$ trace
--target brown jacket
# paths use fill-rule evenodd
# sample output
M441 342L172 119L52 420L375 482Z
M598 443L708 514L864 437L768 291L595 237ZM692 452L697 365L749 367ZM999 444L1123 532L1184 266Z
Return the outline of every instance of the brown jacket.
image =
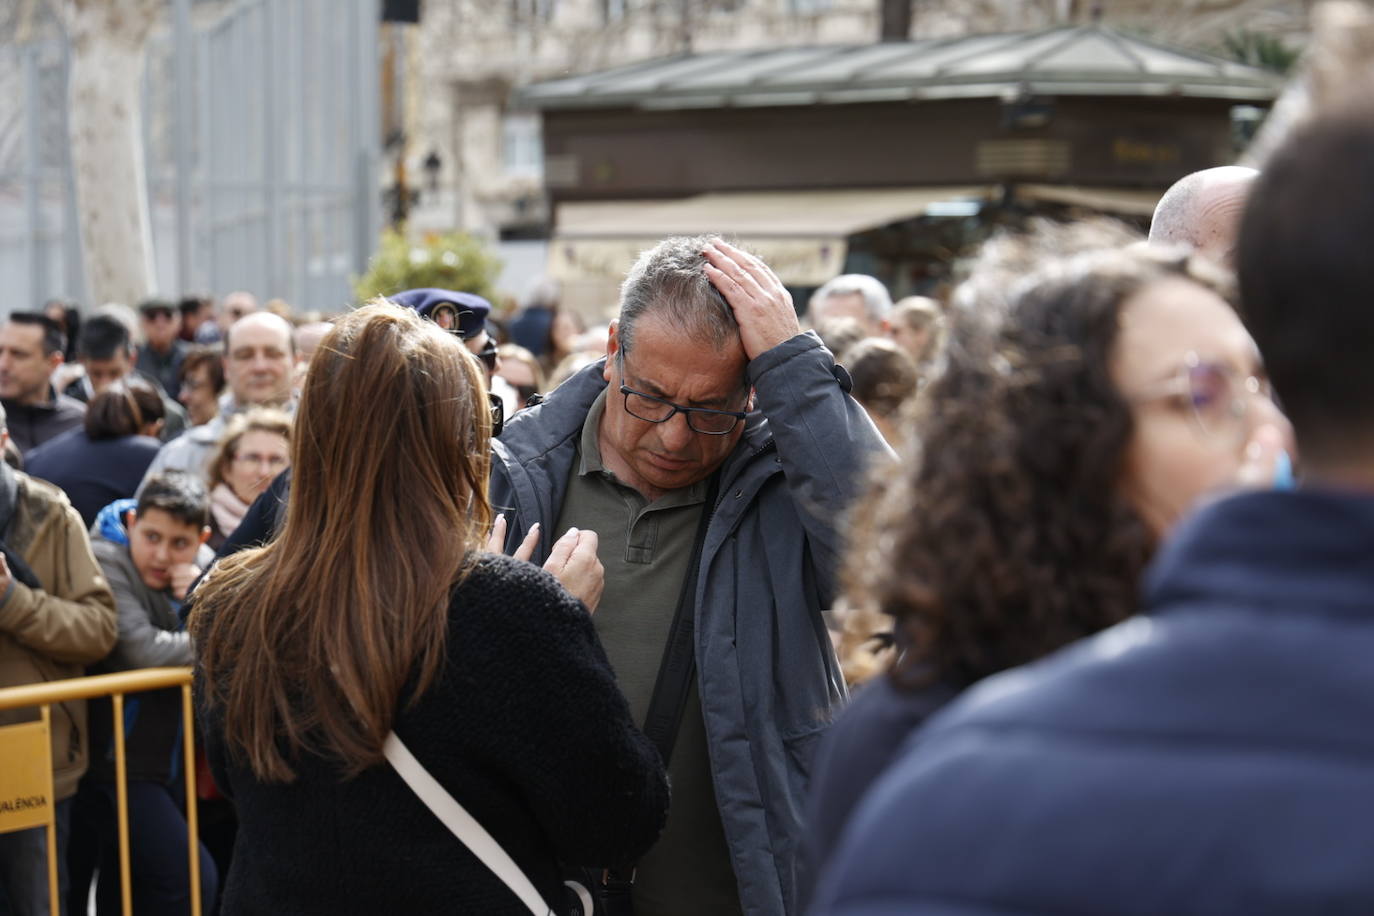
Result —
M64 494L54 486L13 471L18 482L14 514L4 536L5 543L24 558L46 590L33 590L12 577L8 593L0 593L0 688L83 676L85 667L104 658L116 643L117 619L113 595L93 555L83 522ZM52 706L54 789L56 799L71 797L87 764L86 702L82 699ZM0 724L37 719L37 710L0 711Z

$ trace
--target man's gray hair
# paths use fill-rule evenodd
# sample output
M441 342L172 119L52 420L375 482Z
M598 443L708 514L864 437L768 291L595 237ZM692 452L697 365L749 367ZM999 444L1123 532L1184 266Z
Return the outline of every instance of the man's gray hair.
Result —
M707 342L719 348L739 339L739 329L732 310L708 279L704 269L707 262L702 251L719 236L696 236L692 237L671 237L643 252L628 273L621 289L619 320L617 334L619 345L617 359L623 366L623 355L633 347L636 323L646 315L652 315L667 322L690 339Z
M846 274L834 278L818 288L811 298L810 303L819 303L832 296L841 296L855 294L861 295L864 301L866 313L871 321L881 321L887 317L893 306L891 296L883 283L872 276L860 274Z

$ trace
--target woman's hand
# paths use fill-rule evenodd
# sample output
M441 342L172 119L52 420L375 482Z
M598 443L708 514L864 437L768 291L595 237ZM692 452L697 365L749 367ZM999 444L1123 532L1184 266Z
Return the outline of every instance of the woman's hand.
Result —
M597 556L598 536L594 531L570 528L555 544L548 559L543 568L556 577L571 594L583 602L590 612L595 612L604 588L604 569Z
M543 568L558 579L567 591L584 603L590 612L594 612L604 589L604 570L597 556L598 536L594 531L571 528L555 543ZM505 515L498 515L486 545L487 552L503 553L508 528ZM511 556L529 562L539 539L541 530L540 523L535 523Z
M486 544L486 551L490 553L503 554L508 527L505 514L498 514ZM541 529L540 523L536 522L531 528L522 542L514 552L512 556L518 559L529 561L538 542Z

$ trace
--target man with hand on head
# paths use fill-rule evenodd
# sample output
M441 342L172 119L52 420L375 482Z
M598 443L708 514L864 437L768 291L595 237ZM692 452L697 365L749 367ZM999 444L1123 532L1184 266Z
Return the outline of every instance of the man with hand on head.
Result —
M538 406L517 413L494 446L491 504L509 515L508 548L548 531L595 530L606 586L594 621L623 691L668 763L675 793L667 827L655 850L638 863L612 863L607 892L631 895L637 916L711 913L780 916L793 911L795 858L810 751L845 692L821 612L833 602L841 517L860 487L868 465L891 454L863 409L848 396L848 377L813 333L801 333L791 297L771 269L756 258L713 237L671 238L639 257L622 287L620 316L611 326L607 358L573 376ZM546 536L533 551L536 563L550 553Z

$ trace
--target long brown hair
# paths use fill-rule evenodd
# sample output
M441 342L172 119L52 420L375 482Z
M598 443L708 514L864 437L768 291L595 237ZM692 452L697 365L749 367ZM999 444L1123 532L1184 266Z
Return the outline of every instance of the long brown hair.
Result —
M478 365L458 340L406 309L375 302L341 319L321 344L305 380L291 448L293 479L284 528L268 546L227 557L198 590L191 625L198 647L204 694L223 714L225 740L231 752L263 781L288 782L295 778L293 763L303 751L328 757L349 777L380 761L402 690L414 678L413 702L435 681L444 657L450 589L464 576L491 520L488 498L490 414Z

